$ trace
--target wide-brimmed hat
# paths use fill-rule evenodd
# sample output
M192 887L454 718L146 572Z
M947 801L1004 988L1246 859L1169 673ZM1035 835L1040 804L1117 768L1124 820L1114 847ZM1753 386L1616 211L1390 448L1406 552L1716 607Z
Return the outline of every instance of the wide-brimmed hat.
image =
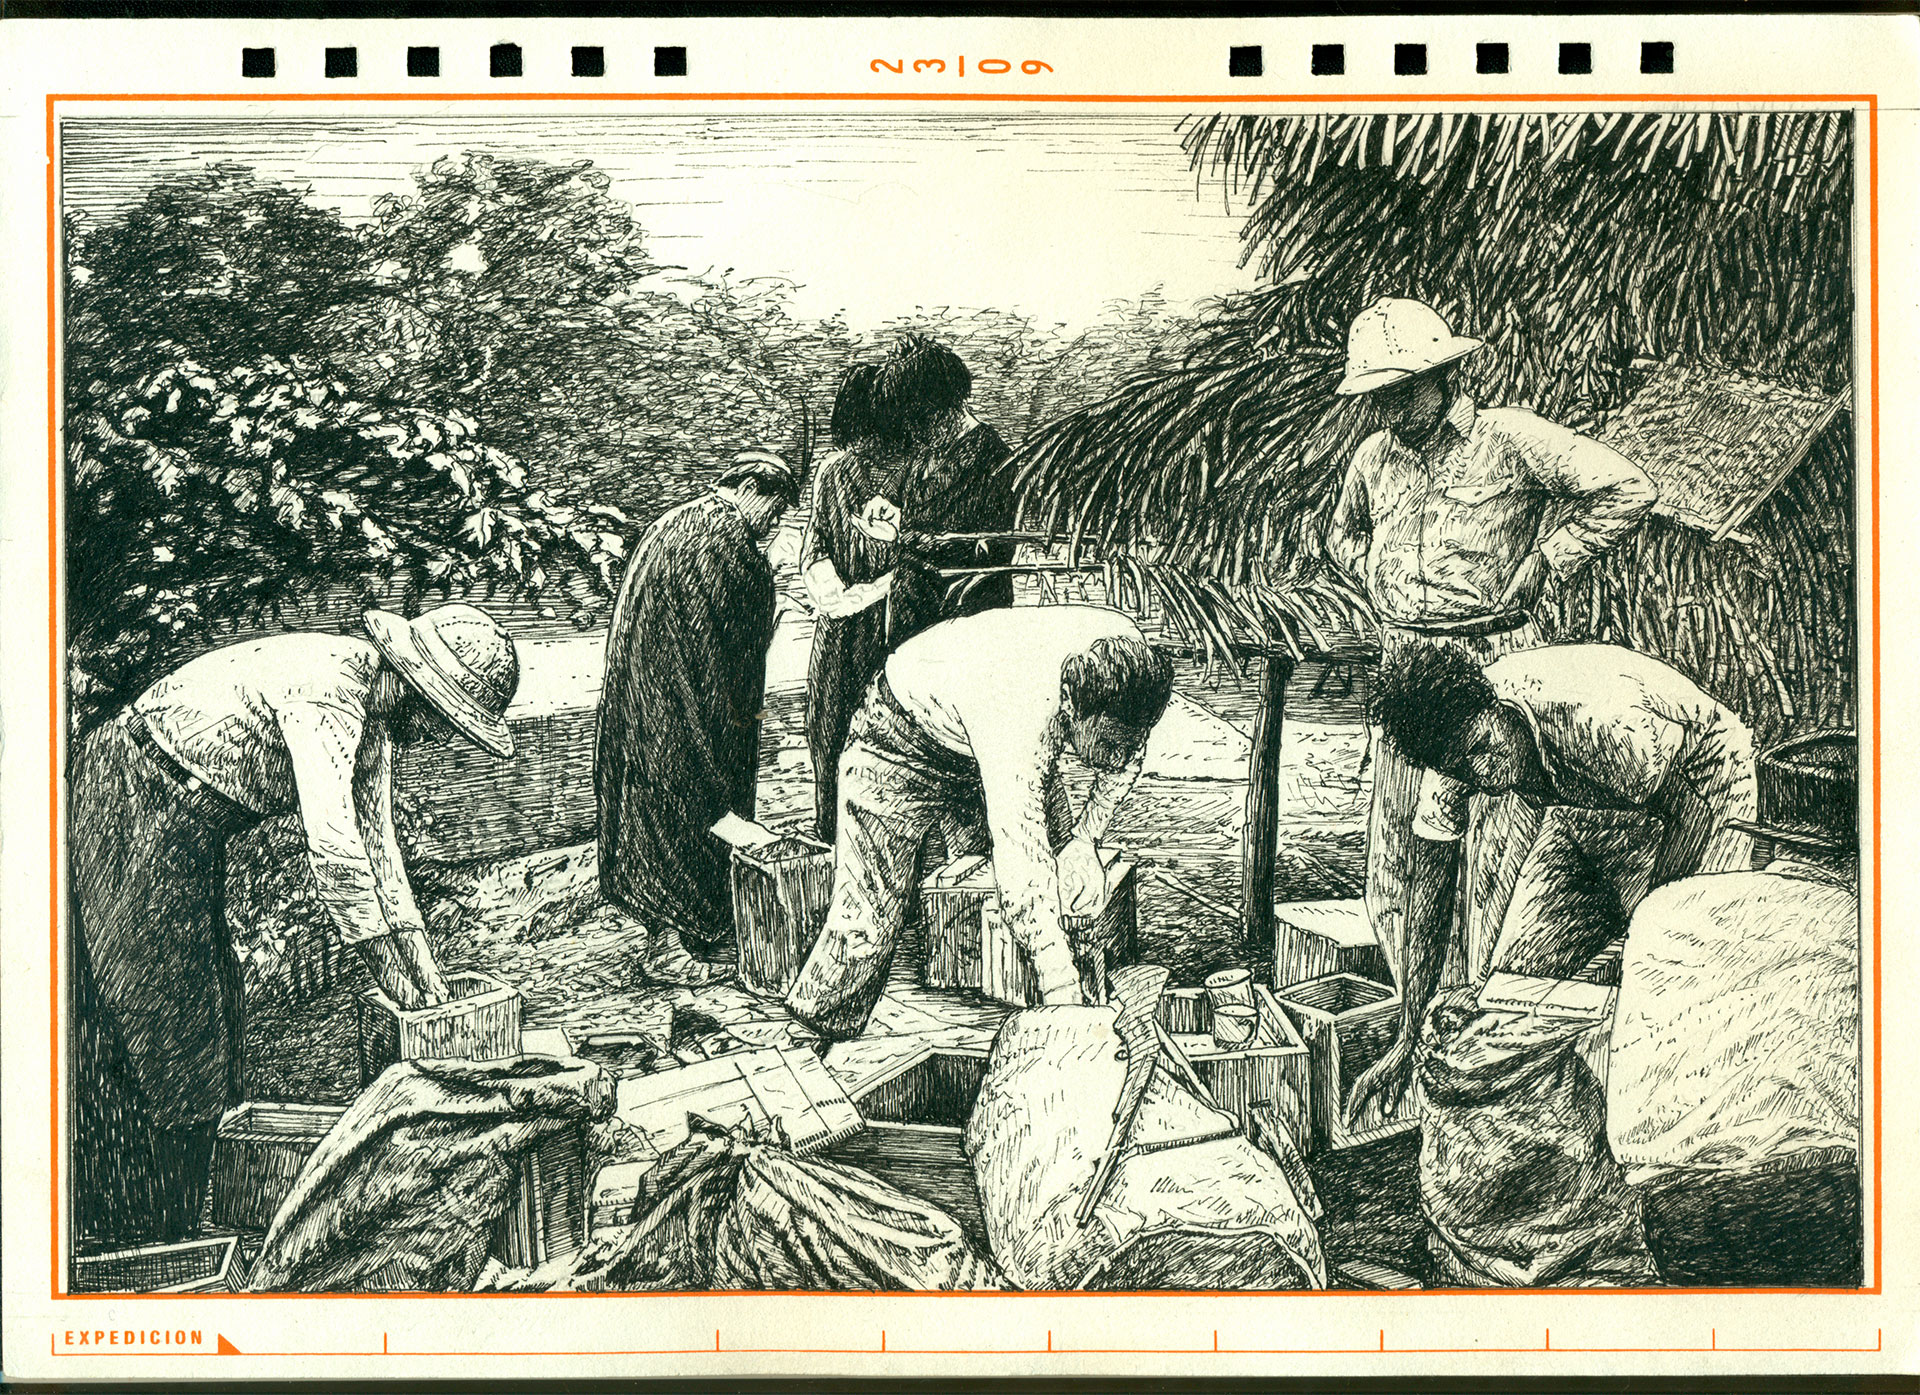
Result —
M456 604L438 608L410 621L389 611L369 610L364 617L369 634L385 659L457 729L488 751L506 759L514 754L514 743L504 716L518 686L519 666L514 642L496 620L475 606Z
M1757 819L1728 819L1730 825L1760 837L1835 853L1857 851L1858 745L1856 732L1837 729L1811 733L1779 743L1756 758Z
M1383 297L1358 315L1350 328L1345 376L1335 390L1337 395L1357 395L1371 392L1464 357L1482 346L1481 340L1456 334L1434 309L1416 300Z

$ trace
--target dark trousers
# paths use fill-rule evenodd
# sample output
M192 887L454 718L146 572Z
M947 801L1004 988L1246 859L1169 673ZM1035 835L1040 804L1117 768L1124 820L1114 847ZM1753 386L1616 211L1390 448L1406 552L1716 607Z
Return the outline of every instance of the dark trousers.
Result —
M1718 1287L1857 1287L1864 1281L1859 1168L1852 1162L1814 1168L1736 1173L1703 1169L1666 1174L1640 1187L1647 1241L1664 1279L1676 1285Z
M182 773L141 741L138 717L126 714L89 735L72 767L70 804L69 1081L73 1234L78 1242L105 1245L180 1239L196 1230L204 1203L215 1131L222 1113L239 1102L244 1042L240 977L224 916L227 839L256 818L210 792L188 786Z

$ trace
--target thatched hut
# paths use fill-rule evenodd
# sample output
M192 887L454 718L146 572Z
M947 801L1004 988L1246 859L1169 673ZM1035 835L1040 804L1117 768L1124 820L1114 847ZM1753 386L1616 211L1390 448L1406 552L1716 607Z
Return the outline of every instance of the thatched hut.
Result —
M1764 739L1787 727L1851 719L1853 469L1842 403L1851 380L1854 115L1846 111L1674 113L1670 111L1211 116L1191 123L1186 144L1195 169L1251 201L1244 239L1267 287L1221 302L1190 337L1178 368L1139 377L1103 402L1037 431L1020 455L1022 493L1037 524L1100 544L1199 646L1216 655L1277 654L1283 663L1365 625L1363 603L1325 561L1324 528L1356 445L1374 425L1367 400L1333 397L1351 316L1380 294L1420 297L1488 346L1463 365L1464 386L1482 403L1524 406L1583 430L1611 433L1673 479L1668 513L1556 599L1541 618L1558 637L1613 639L1657 651L1741 709ZM1263 864L1263 773L1256 739L1247 866ZM1246 920L1257 939L1271 890L1248 876ZM1726 504L1709 519L1686 517L1684 495Z

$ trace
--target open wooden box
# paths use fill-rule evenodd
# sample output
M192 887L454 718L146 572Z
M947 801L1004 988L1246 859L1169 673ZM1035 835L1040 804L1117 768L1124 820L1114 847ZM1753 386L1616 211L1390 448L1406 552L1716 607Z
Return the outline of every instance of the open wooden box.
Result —
M928 987L971 989L1016 1008L1038 1005L1040 994L1025 953L1014 940L999 905L998 889L991 861L983 855L959 857L923 882L921 896L927 950L922 977ZM1136 961L1137 905L1135 864L1115 856L1108 860L1108 897L1097 915L1062 918L1090 1002L1105 1002L1107 976L1113 968Z
M237 1236L225 1235L135 1248L75 1258L73 1265L72 1290L78 1293L149 1293L182 1294L235 1292L241 1287Z
M342 1106L249 1101L228 1112L218 1127L212 1165L210 1218L214 1227L265 1231L310 1156L346 1111Z
M1354 1081L1385 1054L1400 1032L1400 999L1386 986L1352 974L1338 973L1298 983L1275 994L1307 1045L1311 1071L1310 1148L1316 1152L1353 1147L1413 1129L1419 1122L1411 1088L1390 1115L1382 1112L1376 1102L1350 1127L1345 1117L1346 1097Z
M433 1059L493 1060L521 1055L521 998L519 992L485 973L461 972L446 975L451 996L447 1002L417 1009L400 1009L377 989L368 990L358 1002L359 1060L362 1086L370 1084L389 1066L400 1060Z
M1275 960L1273 982L1277 990L1333 973L1347 973L1384 983L1390 980L1384 955L1374 936L1361 899L1281 903L1274 910Z
M814 839L796 835L753 846L733 847L731 877L740 982L750 991L766 996L783 997L803 966L823 926L831 900L834 869L833 849Z
M1255 1038L1245 1045L1222 1047L1213 1040L1213 1008L1204 988L1166 989L1157 1012L1161 1023L1191 1063L1219 1107L1235 1115L1250 1138L1255 1138L1255 1111L1267 1105L1302 1150L1309 1139L1311 1078L1309 1049L1270 989L1257 983L1253 987L1256 1016Z
M852 1097L867 1127L827 1146L822 1156L865 1170L905 1192L934 1204L954 1218L977 1247L988 1248L984 1215L975 1185L973 1166L964 1149L964 1132L987 1069L987 1051L928 1049L888 1074L863 1085Z

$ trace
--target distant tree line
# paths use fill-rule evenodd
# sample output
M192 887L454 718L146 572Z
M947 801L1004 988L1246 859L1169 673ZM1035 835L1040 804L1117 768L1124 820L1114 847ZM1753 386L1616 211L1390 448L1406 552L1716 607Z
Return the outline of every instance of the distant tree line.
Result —
M67 220L65 302L67 626L77 692L108 708L218 635L332 600L413 610L447 596L511 596L588 626L601 617L630 545L653 516L696 493L736 449L763 444L804 460L817 451L839 374L868 345L839 318L803 320L792 315L790 282L686 273L655 259L634 213L595 167L467 154L417 171L411 192L380 197L362 224L232 163L157 182L139 203L106 220ZM1043 421L1101 399L1126 375L1161 365L1172 316L1153 292L1077 336L1001 310L916 309L882 330L923 329L951 343L976 374L976 408L1016 444Z

